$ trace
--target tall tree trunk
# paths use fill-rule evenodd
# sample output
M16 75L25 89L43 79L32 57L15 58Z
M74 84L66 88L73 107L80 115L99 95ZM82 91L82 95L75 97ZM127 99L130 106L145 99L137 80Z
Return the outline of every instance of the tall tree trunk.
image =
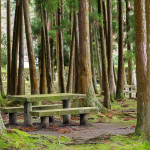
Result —
M17 0L16 5L15 19L14 24L13 38L12 53L12 58L11 73L11 95L16 95L17 93L17 81L18 83L17 76L17 60L18 54L19 40L19 36L20 20L20 16L19 18L20 10L20 1L18 1Z
M72 31L71 35L71 39L70 52L70 58L69 69L68 78L67 87L67 91L68 93L72 93L73 85L73 76L74 62L75 47L75 22L73 19L73 25L72 29L71 33Z
M7 0L7 94L9 95L10 94L11 84L10 80L11 78L11 24L10 9L10 0Z
M56 32L56 50L57 62L57 66L58 82L58 86L59 92L64 93L65 93L66 89L65 91L65 86L64 71L64 61L63 46L63 34L62 29L58 29ZM63 9L60 7L59 7L57 12L56 15L56 25L60 26L61 24L62 14L61 10Z
M118 0L118 4L119 20L118 18L119 24L119 32L118 47L118 58L119 56L118 61L118 76L117 87L116 98L118 99L123 97L124 81L124 67L123 52L123 2L122 0Z
M47 85L46 70L46 65L45 61L46 63L45 58L45 41L43 28L42 27L41 34L41 44L40 59L40 94L46 94L47 92Z
M145 117L144 111L145 107L144 106L144 102L146 99L146 81L147 83L146 76L147 64L146 47L146 41L145 36L146 38L145 23L145 11L144 6L145 8L144 1L145 0L136 0L134 3L135 22L135 35L136 39L135 43L136 49L136 66L137 84L137 120L136 131L138 132L143 130L144 128L144 115ZM149 80L148 81L149 83Z
M101 51L102 61L102 77L103 81L104 97L104 105L106 108L110 108L111 107L110 103L110 99L109 86L108 80L107 67L106 52L106 43L104 35L104 28L101 24L100 28L101 44L101 49L102 53ZM102 0L98 0L98 10L99 14L102 14L103 10L102 4Z
M1 17L2 19L1 15L2 17L1 8L1 0L0 1L0 87L1 89L0 90L2 91L2 84L1 71ZM5 128L2 117L1 116L1 111L0 114L0 133L4 132Z
M127 50L131 52L131 45L129 32L131 31L130 22L130 1L128 0L126 0L126 25L127 39ZM132 59L128 60L128 84L131 85L132 83Z
M107 36L108 40L108 45L107 43L108 51L108 74L109 82L110 96L111 100L113 100L116 94L116 88L114 76L113 65L113 44L112 39L113 41L112 30L112 4L111 0L107 0L107 8L108 14L107 12L108 16L108 38Z
M91 62L91 67L92 77L92 81L95 93L98 94L97 87L96 79L94 67L94 58L93 45L93 36L92 25L90 22L89 26L90 38L90 48ZM89 7L90 7L90 12L92 12L92 8L91 3Z
M51 64L50 48L49 37L48 33L47 18L47 14L46 10L43 10L43 30L45 45L45 53L46 67L47 82L48 93L52 93L52 91L53 93L52 88L53 90L52 85L53 87L52 83L52 79Z
M78 19L78 15L76 12L75 19L75 93L78 93L78 81L79 73L78 69L79 65L79 26Z
M18 78L18 85L17 94L20 95L24 95L25 93L25 88L24 73L24 26L23 11L23 1L21 0L20 3L20 17L19 15L20 19L20 24L19 39L19 63Z
M31 94L37 94L39 93L38 88L38 80L36 74L35 60L34 55L33 45L32 34L30 21L29 8L29 2L27 0L23 0L24 15L25 25L26 36L27 44L28 53L29 61L30 72L31 88Z
M52 91L54 91L54 78L55 74L54 69L54 40L51 36L49 40L50 42L50 50L51 62L51 66L52 80ZM50 20L50 31L54 30L53 29L53 22L54 21ZM52 15L52 17L53 17L53 16Z
M99 82L101 89L101 91L103 91L103 87L102 76L102 71L101 64L100 53L98 43L98 38L97 31L97 27L95 27L95 45L97 60L98 72L99 78Z
M96 106L102 111L104 111L104 109L97 99L96 98L92 82L91 68L90 57L90 50L89 27L89 4L88 0L79 0L79 67L79 88L78 86L79 93L86 93L87 95L86 101L86 105L92 105Z
M144 114L141 114L140 117L142 117L142 121L146 121L143 123L145 123L144 130L144 134L145 134L148 141L150 144L150 132L149 134L150 128L150 118L149 120L150 112L150 91L149 93L150 89L150 0L145 0L145 4L146 15L146 25L147 37L146 35L147 39L147 80L145 80L147 84L146 87L146 97L145 106L144 110L145 108L145 117ZM142 99L142 103L145 99L145 94L144 92L143 95L144 98ZM144 48L146 47L143 42L143 48ZM140 1L144 3L144 1L142 0ZM144 60L144 55L143 58L142 60ZM141 87L141 88L145 88L145 87ZM145 89L140 89L143 90L145 92L144 90ZM143 78L142 78L143 80L142 81L145 79ZM145 7L143 6L144 4L141 6ZM144 84L145 86L145 81ZM143 31L142 33L144 33ZM142 49L144 50L146 49L144 49ZM142 52L141 54L143 54ZM144 27L144 24L143 25Z

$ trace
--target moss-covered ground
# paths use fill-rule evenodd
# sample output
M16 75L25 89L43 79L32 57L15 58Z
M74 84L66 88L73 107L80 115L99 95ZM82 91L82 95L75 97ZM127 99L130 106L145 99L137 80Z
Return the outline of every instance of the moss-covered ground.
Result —
M13 150L14 149L19 150L17 149L26 150L150 150L150 148L148 144L144 141L142 137L139 137L133 134L127 135L117 135L104 139L98 137L94 139L93 140L91 144L91 142L81 143L76 142L72 139L67 137L62 136L56 137L48 135L37 135L39 134L32 135L28 133L21 131L17 129L8 129L7 131L2 134L0 134L0 150L5 149L9 149ZM120 99L120 100L113 102L111 107L111 111L108 112L110 113L104 114L99 113L97 114L91 114L89 117L89 122L92 123L98 122L103 123L110 123L127 124L132 127L135 128L136 120L136 100L134 99ZM102 101L103 97L101 96L98 100Z

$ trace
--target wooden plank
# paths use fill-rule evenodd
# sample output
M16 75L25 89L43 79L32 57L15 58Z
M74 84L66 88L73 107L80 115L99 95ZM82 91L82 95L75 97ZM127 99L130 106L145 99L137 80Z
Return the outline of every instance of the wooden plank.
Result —
M125 85L124 88L136 88L136 86L134 85Z
M43 117L56 115L60 115L75 114L86 114L96 112L98 112L98 109L95 107L81 107L79 108L75 108L61 109L48 110L36 111L32 111L30 112L32 116Z
M28 102L32 102L43 101L43 100L48 101L60 101L68 99L79 99L84 98L87 96L84 94L79 94L63 93L60 93L56 94L49 94L33 95L15 95L13 96L9 95L8 98L9 100L16 101Z
M137 93L137 91L133 90L135 91L129 91L125 90L122 92L127 93Z

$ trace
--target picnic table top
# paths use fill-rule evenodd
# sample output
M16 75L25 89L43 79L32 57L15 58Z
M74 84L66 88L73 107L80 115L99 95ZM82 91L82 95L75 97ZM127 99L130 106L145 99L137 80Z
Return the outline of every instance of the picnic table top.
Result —
M46 94L30 95L10 95L9 94L8 99L14 101L30 102L36 102L45 100L48 101L59 101L66 100L85 98L86 96L86 94L80 94L64 93L59 93L55 94Z

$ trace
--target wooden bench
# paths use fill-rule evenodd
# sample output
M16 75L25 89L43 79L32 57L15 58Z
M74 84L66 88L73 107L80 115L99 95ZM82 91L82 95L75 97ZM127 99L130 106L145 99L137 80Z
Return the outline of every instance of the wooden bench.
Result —
M127 93L128 95L129 93L129 98L131 99L132 98L132 94L135 94L137 98L137 90L136 86L132 85L125 85L124 89L125 89L123 92L125 97Z
M24 107L2 107L1 106L0 111L4 113L8 113L9 115L9 124L10 124L14 125L17 124L17 113L24 112ZM36 106L32 106L32 110L48 110L57 109L61 109L62 108L62 104L55 104L51 105L44 105Z
M82 107L78 108L70 108L62 109L46 110L42 110L36 111L38 110L32 111L30 113L32 116L41 117L41 127L44 128L48 128L49 126L49 116L59 115L63 115L64 117L64 115L73 114L80 114L80 125L88 125L88 115L89 113L98 112L98 109L95 107Z

